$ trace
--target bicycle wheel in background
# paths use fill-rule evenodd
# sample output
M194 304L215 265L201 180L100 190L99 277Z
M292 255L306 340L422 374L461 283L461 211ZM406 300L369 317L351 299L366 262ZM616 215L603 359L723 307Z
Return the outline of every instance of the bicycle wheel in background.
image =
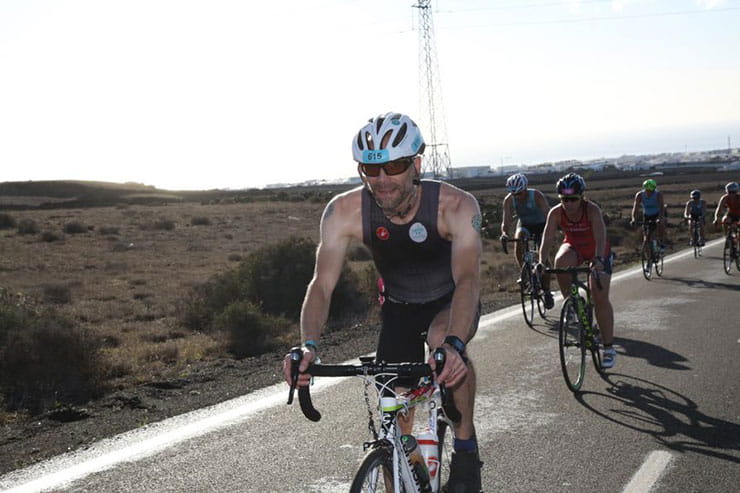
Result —
M658 276L662 276L663 272L663 267L665 252L659 249L656 254L656 259L654 263L655 265L655 271Z
M699 245L699 236L697 228L692 226L693 227L692 234L692 243L693 247L694 257L697 258L702 255L701 254L701 248Z
M578 391L582 385L585 374L585 362L586 350L584 338L584 328L577 315L577 307L574 299L570 297L565 301L561 311L559 333L559 350L561 366L564 378L567 386L574 393Z
M520 278L520 286L521 302L524 318L528 326L533 327L534 307L535 299L532 293L531 270L530 265L525 262L522 266Z
M642 271L644 276L646 280L651 280L652 274L652 257L649 244L647 243L643 245L641 253Z
M390 450L386 448L375 448L366 454L357 472L350 488L350 493L373 492L393 492L392 458Z
M723 264L725 273L729 275L731 271L732 263L732 241L730 237L727 237L724 244L723 255Z
M434 491L441 491L442 486L448 481L450 474L450 466L452 458L452 453L454 449L454 436L453 429L450 423L439 418L437 431L438 437L438 450L439 466L435 475L430 469L430 476L432 476L433 487ZM434 487L436 484L436 490Z

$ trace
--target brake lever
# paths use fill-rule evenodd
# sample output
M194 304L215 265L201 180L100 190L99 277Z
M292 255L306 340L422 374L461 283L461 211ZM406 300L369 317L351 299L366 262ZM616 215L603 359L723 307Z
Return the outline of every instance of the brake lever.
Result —
M461 420L461 415L455 404L451 392L449 392L444 383L440 383L439 385L444 411L449 419L456 423ZM437 376L442 373L446 360L446 354L445 349L440 347L435 350L433 354L433 358L435 362L435 371Z
M303 350L299 347L294 347L290 349L291 378L291 382L289 391L289 395L287 403L288 405L292 404L296 387L298 382L299 366L303 356Z

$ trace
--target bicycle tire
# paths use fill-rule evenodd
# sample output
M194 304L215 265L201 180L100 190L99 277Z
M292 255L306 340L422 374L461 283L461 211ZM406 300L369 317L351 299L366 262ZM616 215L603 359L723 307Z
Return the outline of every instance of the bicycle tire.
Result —
M585 375L585 364L586 350L584 336L585 331L583 325L577 316L578 311L574 298L569 297L563 305L561 312L558 341L561 366L562 372L567 386L574 394L579 391L583 383Z
M596 370L599 374L604 374L605 370L602 364L601 349L601 345L600 341L599 330L597 326L593 326L593 337L590 349L592 356L593 363Z
M732 241L730 237L727 237L724 244L723 253L723 265L725 273L728 275L731 273L732 261Z
M662 276L663 272L664 260L664 256L665 256L664 252L659 250L657 254L657 257L655 263L654 262L655 267L655 271L658 276Z
M522 266L520 278L520 285L521 303L525 322L528 326L533 328L534 310L534 306L535 300L532 292L533 292L531 268L529 264L525 263Z
M543 295L541 296L537 296L537 305L538 311L542 319L547 320L547 310L545 307Z
M642 273L646 280L651 280L652 274L652 256L650 251L650 247L648 244L644 244L642 248L641 253Z
M696 227L694 225L692 233L692 241L694 256L694 258L698 258L701 254L701 248L699 245L699 235Z
M355 476L350 488L350 493L375 492L393 492L392 456L389 448L373 448L366 454L361 463Z
M439 464L437 472L433 476L433 491L442 491L442 487L449 480L450 472L450 466L452 458L452 453L454 449L454 432L453 428L449 422L439 418L437 427L438 443L438 450ZM433 473L430 469L430 475Z

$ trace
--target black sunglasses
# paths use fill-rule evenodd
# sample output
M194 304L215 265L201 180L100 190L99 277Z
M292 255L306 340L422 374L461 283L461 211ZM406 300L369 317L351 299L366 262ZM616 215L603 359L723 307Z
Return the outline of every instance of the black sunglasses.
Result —
M560 199L561 201L566 202L573 202L581 200L581 196L561 196Z
M403 173L415 162L413 157L399 159L382 164L360 164L363 173L369 177L378 177L382 168L387 176L395 176Z

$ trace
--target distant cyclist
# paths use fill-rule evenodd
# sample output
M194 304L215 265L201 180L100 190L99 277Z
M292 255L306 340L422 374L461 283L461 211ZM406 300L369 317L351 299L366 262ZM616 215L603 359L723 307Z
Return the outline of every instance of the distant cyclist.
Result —
M520 239L530 237L538 245L545 226L549 205L543 193L533 188L528 188L528 180L524 174L518 173L507 178L506 187L508 192L503 202L503 216L501 226L501 240L507 240L513 217L517 216L515 238ZM544 302L546 310L553 308L554 302L550 287L549 275L545 274L543 278ZM523 262L524 246L520 241L515 243L515 255L520 269Z
M613 346L614 315L609 293L612 270L612 257L606 233L606 228L601 209L594 203L583 196L586 186L582 177L574 173L569 173L558 180L556 189L561 202L549 211L540 249L540 263L544 263L547 258L547 253L555 241L558 228L562 230L565 237L555 257L555 268L575 267L587 262L592 270L589 279L589 286L593 295L595 314L601 333L604 350L602 358L603 368L611 368L615 365L616 352ZM558 282L563 296L567 297L570 291L571 278L566 274L558 274ZM598 273L599 282L595 282L595 277Z
M724 213L721 222L723 226L723 230L726 235L731 224L740 222L740 197L738 193L740 186L737 182L731 182L726 184L725 189L726 193L721 197L715 212L714 224L718 225L720 221L720 215Z
M643 182L643 189L636 193L631 214L631 219L630 224L634 226L638 206L642 206L643 218L644 223L654 223L657 228L657 237L660 249L665 250L665 239L666 235L665 224L665 206L662 193L657 188L657 182L653 179L648 179ZM645 233L642 240L644 244L647 240Z
M690 199L686 204L684 215L688 222L689 228L689 245L693 245L692 230L696 221L700 226L700 231L697 246L704 246L705 242L705 221L707 209L705 200L701 198L701 192L695 189L690 194Z

